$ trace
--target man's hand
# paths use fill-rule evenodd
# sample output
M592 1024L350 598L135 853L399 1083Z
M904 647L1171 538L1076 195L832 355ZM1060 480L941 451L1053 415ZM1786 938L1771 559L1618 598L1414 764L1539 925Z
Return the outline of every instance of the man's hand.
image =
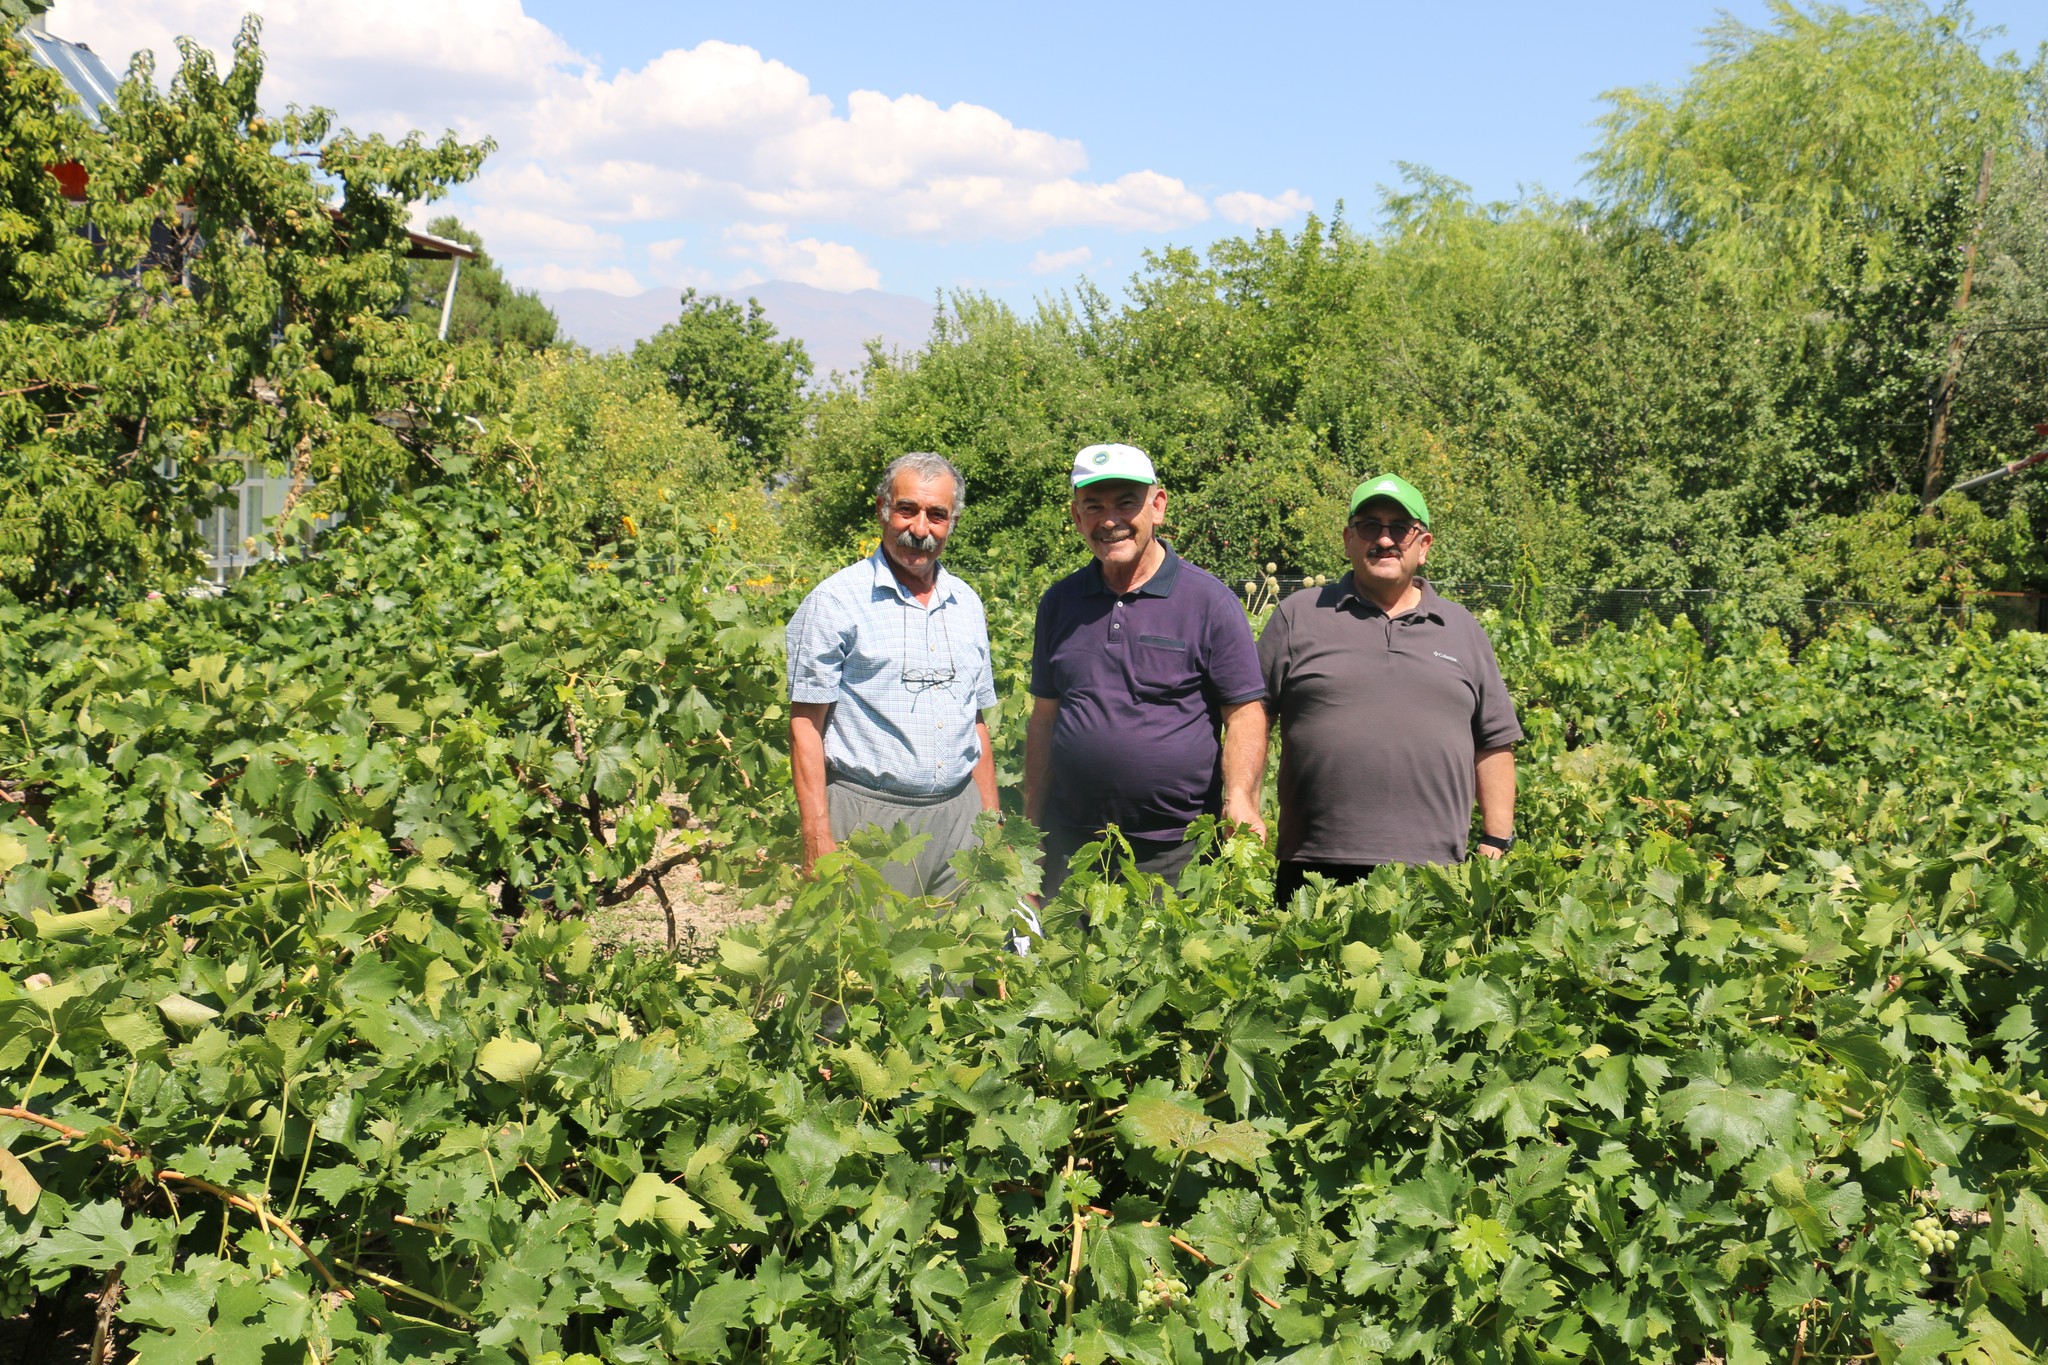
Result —
M1480 844L1477 849L1481 854L1491 859L1497 860L1505 856L1505 851L1490 845Z
M814 875L815 864L819 859L836 850L836 844L828 827L821 830L805 829L803 834L801 871L803 876L808 879Z
M1262 842L1267 837L1267 830L1256 802L1246 802L1237 797L1226 796L1223 803L1222 816L1226 835L1236 829L1247 830Z
M1259 804L1268 744L1268 720L1262 701L1252 700L1225 707L1222 713L1223 730L1221 763L1223 790L1222 815L1226 826L1250 829L1262 842L1267 835Z
M975 727L979 749L979 754L972 776L984 811L1000 812L999 792L994 766L992 739L985 719L977 718Z
M1496 838L1508 838L1513 834L1516 793L1515 759L1510 745L1480 751L1475 758L1475 785L1483 833ZM1479 851L1496 860L1503 856L1504 850L1481 844Z

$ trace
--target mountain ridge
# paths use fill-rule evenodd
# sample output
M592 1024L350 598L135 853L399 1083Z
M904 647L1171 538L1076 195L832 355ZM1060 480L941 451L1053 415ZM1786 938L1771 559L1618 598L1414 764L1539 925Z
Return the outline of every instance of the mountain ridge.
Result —
M915 351L926 343L938 305L932 301L875 290L830 291L792 281L774 280L739 289L712 291L737 300L756 298L780 334L802 340L819 380L833 371L851 375L866 362L866 341L879 337L887 350ZM624 297L586 288L540 291L540 299L556 314L563 335L594 351L627 350L678 317L681 289L663 287Z

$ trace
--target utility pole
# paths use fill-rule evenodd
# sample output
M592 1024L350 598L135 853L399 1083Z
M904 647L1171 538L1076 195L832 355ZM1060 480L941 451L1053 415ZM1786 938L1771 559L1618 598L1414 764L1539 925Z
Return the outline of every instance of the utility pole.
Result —
M1934 399L1934 416L1928 440L1921 497L1923 506L1930 505L1940 493L1944 442L1955 390L1968 342L1967 335L1960 322L1968 307L1993 167L1994 147L1987 146L1983 155L1975 200L1975 221L1965 255L1965 263L1955 310L1958 328L1951 342L1948 365L1937 387Z

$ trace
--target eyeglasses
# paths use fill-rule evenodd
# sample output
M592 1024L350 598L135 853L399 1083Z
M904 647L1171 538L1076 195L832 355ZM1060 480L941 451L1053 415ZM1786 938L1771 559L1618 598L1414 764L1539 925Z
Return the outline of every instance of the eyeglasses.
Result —
M945 644L946 662L943 667L913 668L907 658L900 675L905 690L914 694L951 683L958 676L950 641L950 631L944 618L940 615L941 638ZM932 653L930 624L935 613L926 613L924 620L924 636L928 655ZM904 639L906 652L909 646L911 633L908 629L908 608L906 603Z
M906 690L915 693L948 684L956 678L956 670L950 666L942 669L916 669L906 668L902 671L901 680Z
M1377 543L1383 535L1389 538L1397 545L1405 544L1422 526L1420 522L1408 520L1381 523L1376 519L1364 518L1350 521L1351 528L1370 543Z

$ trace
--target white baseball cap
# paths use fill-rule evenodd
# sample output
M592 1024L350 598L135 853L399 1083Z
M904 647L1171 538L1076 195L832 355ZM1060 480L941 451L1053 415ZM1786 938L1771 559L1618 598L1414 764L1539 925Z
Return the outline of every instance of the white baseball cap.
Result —
M1097 482L1108 480L1122 480L1147 484L1158 483L1150 458L1141 450L1128 444L1104 443L1087 446L1076 454L1071 474L1072 486L1077 490Z

